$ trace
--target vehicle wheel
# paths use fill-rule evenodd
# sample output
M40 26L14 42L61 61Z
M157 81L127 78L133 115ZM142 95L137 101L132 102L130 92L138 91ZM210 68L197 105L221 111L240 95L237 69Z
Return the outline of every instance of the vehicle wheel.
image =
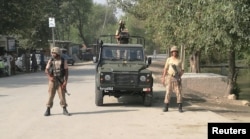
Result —
M144 92L143 101L144 106L151 106L152 105L153 97L153 91L151 88L152 91L149 93Z
M95 100L96 106L102 106L103 104L103 91L102 91L98 89L97 88L96 86L95 93Z
M75 63L70 64L73 66L74 64Z
M118 99L122 96L119 95L115 95L114 97Z

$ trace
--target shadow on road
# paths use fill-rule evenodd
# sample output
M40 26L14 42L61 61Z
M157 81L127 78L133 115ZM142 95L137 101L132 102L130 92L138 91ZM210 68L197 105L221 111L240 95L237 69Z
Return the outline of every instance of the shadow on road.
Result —
M88 65L92 65L96 64L91 61L83 61L85 62L80 62L76 63L72 66L73 65L69 65L70 67L74 67L77 66L75 67L80 66Z
M75 115L88 114L97 114L112 113L125 112L134 111L138 111L136 110L103 110L99 111L95 111L83 112L75 112L71 113L71 115Z

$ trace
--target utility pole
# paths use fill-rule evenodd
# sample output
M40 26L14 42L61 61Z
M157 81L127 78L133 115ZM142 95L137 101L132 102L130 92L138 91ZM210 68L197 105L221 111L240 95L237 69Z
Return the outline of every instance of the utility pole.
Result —
M55 18L54 17L50 17L49 20L49 27L52 28L52 37L53 47L55 47L55 39L54 34L55 22Z

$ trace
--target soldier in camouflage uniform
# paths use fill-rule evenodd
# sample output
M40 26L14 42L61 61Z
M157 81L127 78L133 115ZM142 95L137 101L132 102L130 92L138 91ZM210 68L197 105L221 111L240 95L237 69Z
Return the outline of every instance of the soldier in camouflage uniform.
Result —
M62 58L61 55L61 51L59 47L54 47L51 49L51 53L52 57L48 62L46 66L45 73L47 74L49 82L49 98L47 104L47 109L44 115L47 116L51 115L50 114L50 109L51 109L53 105L53 101L56 91L57 91L59 96L60 102L60 104L63 109L63 114L69 116L70 116L66 108L67 106L65 95L66 87L68 79L68 67L67 60Z
M165 104L164 107L163 111L166 112L168 111L169 104L171 96L171 93L175 92L177 98L177 102L179 107L179 112L183 112L182 107L182 102L181 83L181 76L182 76L184 71L182 66L182 62L178 57L178 48L175 46L174 45L171 49L171 57L167 58L164 68L162 78L162 82L166 87L166 91L164 103Z

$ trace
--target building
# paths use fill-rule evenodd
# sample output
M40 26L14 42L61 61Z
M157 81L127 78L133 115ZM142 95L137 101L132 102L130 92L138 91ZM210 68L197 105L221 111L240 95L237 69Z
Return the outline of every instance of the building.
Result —
M0 55L2 55L6 52L4 51L12 52L16 52L17 50L18 43L16 39L15 38L4 35L0 35Z

